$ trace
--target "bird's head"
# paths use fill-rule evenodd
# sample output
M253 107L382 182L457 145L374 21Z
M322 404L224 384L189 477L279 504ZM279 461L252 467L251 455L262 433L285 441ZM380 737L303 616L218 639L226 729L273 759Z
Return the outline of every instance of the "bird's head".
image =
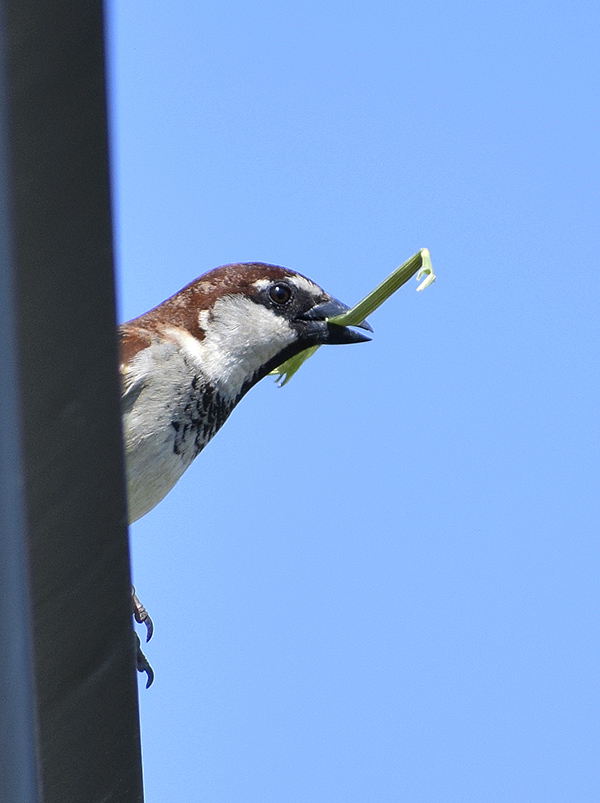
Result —
M162 304L131 323L147 329L159 329L162 336L177 342L210 381L228 396L238 396L286 360L313 346L362 342L371 339L352 328L329 323L328 319L346 311L348 307L330 295L309 279L289 269L262 263L229 264L212 270L198 278ZM366 320L359 327L372 331Z

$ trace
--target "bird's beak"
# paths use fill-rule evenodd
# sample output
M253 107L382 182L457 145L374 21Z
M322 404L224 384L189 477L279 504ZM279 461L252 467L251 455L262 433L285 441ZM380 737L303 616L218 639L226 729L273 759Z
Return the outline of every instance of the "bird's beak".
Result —
M350 308L335 298L330 299L313 307L301 316L302 321L306 321L306 333L317 337L319 342L325 344L344 344L366 342L372 339L349 327L329 322L329 319L347 312ZM364 320L356 326L371 332L373 331L368 322Z

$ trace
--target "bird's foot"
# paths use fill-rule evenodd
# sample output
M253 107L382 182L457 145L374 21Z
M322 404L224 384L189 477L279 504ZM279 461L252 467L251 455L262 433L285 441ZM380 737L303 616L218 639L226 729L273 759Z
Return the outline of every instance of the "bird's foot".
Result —
M147 629L146 642L150 640L153 634L154 628L152 620L147 611L140 601L136 594L134 586L132 586L132 602L134 618L139 623L145 625Z
M137 622L146 626L146 643L152 638L154 628L152 620L147 611L140 601L136 594L134 587L132 585L132 606L134 618ZM140 639L136 632L136 667L139 673L147 672L147 678L146 689L154 682L154 672L146 657L142 651Z
M141 646L141 642L136 632L135 637L137 642L136 647L136 665L137 671L141 673L146 672L147 676L146 688L149 688L152 684L154 680L154 672L146 657L142 651Z

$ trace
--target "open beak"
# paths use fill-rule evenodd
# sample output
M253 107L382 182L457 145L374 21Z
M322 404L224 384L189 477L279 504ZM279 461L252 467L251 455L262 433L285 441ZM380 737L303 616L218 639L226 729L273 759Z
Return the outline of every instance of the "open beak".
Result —
M324 344L346 344L371 341L371 338L347 326L328 322L329 319L347 312L350 308L338 300L333 298L315 306L301 316L303 321L307 321L307 327L309 331L314 328L320 342ZM373 331L368 322L365 320L355 326L370 332Z

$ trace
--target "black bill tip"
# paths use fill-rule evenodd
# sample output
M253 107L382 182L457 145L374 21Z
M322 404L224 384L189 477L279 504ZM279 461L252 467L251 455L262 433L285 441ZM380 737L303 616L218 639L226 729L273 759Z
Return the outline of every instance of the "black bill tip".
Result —
M350 308L335 298L331 298L326 301L316 305L302 316L305 321L319 323L321 327L326 327L325 331L321 330L321 342L328 344L345 344L371 341L370 338L356 331L354 327L358 327L372 333L372 326L365 320L351 328L343 324L333 323L330 319L348 312Z
M328 322L327 327L328 331L325 343L335 345L365 342L369 342L371 338L352 328L338 324ZM373 331L369 326L367 331ZM360 327L366 329L367 327L362 326Z

